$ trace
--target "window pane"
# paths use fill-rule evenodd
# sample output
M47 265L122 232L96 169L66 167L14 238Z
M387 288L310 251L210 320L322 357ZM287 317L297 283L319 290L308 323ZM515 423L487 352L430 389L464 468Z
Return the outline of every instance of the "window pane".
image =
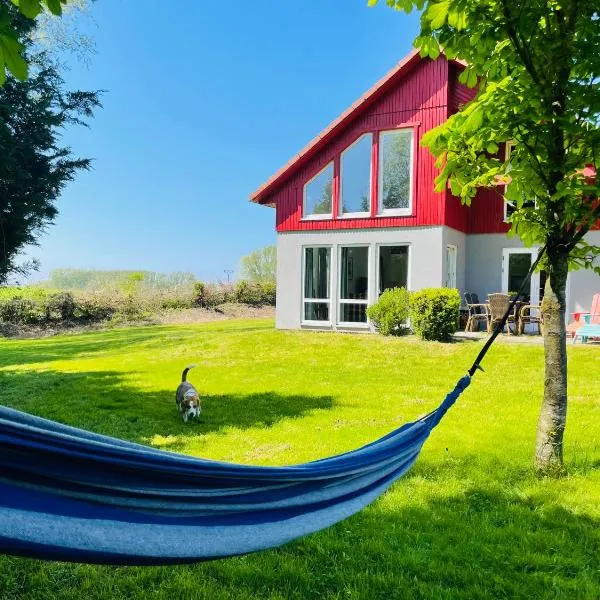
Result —
M341 155L341 192L340 199L341 213L370 212L371 161L372 135L368 134L361 137Z
M329 299L330 289L329 290L330 270L330 248L323 247L321 248L305 248L305 298Z
M380 294L387 289L402 287L407 288L408 266L408 246L381 246L379 249L379 292Z
M332 210L332 193L333 171L333 163L330 163L326 168L310 180L304 187L304 215L327 214L331 214Z
M304 319L312 321L329 321L329 303L325 303L305 302Z
M368 247L343 247L341 251L341 264L340 268L341 278L340 299L367 299L368 283Z
M379 188L380 200L380 210L393 209L407 209L410 205L411 158L412 150L412 130L400 130L396 131L380 133L379 154L380 184Z
M367 307L366 304L347 304L343 303L345 304L340 304L340 322L363 323L367 323L367 318L366 311Z
M509 253L508 278L508 293L515 293L519 290L526 278L532 263L532 255L529 253ZM529 302L530 295L526 293L521 298Z

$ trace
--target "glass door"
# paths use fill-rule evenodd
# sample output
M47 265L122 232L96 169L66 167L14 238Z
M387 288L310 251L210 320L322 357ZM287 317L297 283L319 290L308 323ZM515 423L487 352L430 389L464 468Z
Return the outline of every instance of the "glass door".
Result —
M338 322L355 324L362 323L367 324L366 310L368 302L368 293L369 271L368 265L369 257L369 248L365 246L349 246L340 248L340 277Z

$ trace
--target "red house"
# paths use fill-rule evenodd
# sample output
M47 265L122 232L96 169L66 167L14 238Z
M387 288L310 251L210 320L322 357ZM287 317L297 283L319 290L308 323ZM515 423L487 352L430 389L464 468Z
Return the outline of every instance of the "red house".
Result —
M432 154L419 144L424 132L442 123L475 93L457 81L463 65L440 56L437 60L424 59L413 51L250 196L252 201L276 209L277 249L277 327L286 328L369 329L366 309L386 288L403 286L409 289L446 286L477 293L482 300L491 292L517 290L538 249L524 248L520 240L507 238L508 225L504 222L512 207L504 202L501 190L482 189L468 208L448 191L434 192L434 181L438 173ZM570 275L569 300L571 310L583 310L600 287L600 278L586 271ZM529 298L534 305L540 298L540 275L533 276ZM590 243L600 243L600 232L592 232Z

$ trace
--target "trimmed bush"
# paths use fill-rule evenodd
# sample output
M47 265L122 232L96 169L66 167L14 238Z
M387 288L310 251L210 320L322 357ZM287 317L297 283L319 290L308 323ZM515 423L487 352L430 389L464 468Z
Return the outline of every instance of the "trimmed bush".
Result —
M429 288L415 292L411 295L410 306L411 325L416 334L425 340L448 341L458 328L460 301L460 296L458 290L445 288Z
M404 288L393 288L383 292L377 303L368 307L367 312L368 317L374 324L378 331L384 335L398 335L406 332L407 328L406 323L409 316L410 308L410 293Z

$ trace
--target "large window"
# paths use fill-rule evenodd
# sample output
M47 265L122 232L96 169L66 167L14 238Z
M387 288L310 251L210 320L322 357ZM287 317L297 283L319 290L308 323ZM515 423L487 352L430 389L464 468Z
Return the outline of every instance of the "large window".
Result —
M334 171L333 162L331 162L321 171L305 184L303 195L303 218L323 218L332 216L333 190L333 175Z
M303 321L330 322L330 277L331 247L305 247L304 252L304 281L303 314Z
M379 214L389 214L404 215L411 214L412 208L412 161L413 133L412 129L400 129L391 131L381 132L379 140L379 205L378 210Z
M365 216L370 214L371 206L371 168L372 134L364 134L341 154L341 179L340 202L340 216L349 215L358 215Z
M379 295L388 289L403 287L408 289L408 276L409 246L379 246Z
M368 300L368 264L369 248L365 246L351 246L349 247L341 247L340 258L340 278L339 309L338 322L343 323L367 323L366 311Z

